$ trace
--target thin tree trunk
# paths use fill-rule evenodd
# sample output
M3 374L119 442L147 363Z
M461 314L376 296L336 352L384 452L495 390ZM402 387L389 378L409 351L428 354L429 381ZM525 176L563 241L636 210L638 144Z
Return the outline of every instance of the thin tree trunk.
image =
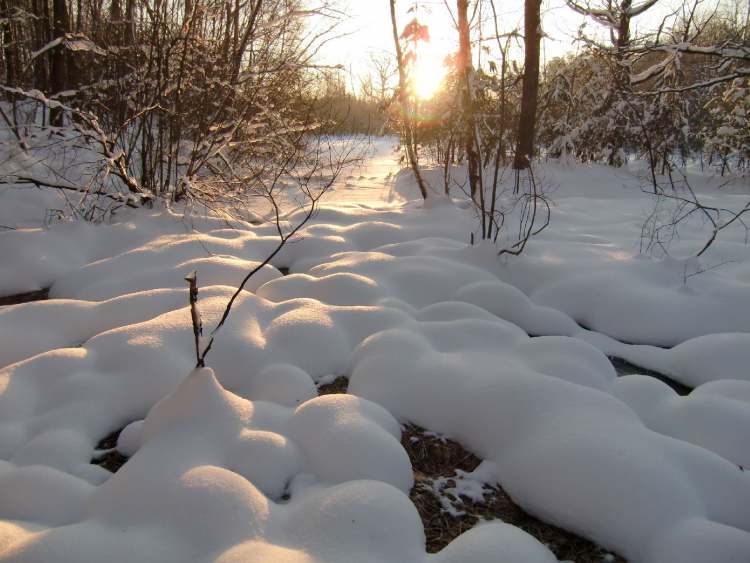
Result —
M112 41L115 45L119 45L121 41L122 11L121 7L120 0L111 0L110 9L110 25Z
M48 21L47 17L48 11L46 7L47 0L33 0L33 12L36 17L34 21L34 49L39 51L48 41ZM48 57L39 56L34 59L33 67L34 69L34 82L35 88L43 92L48 91L47 65Z
M7 20L2 33L3 52L3 56L5 64L6 74L6 84L9 86L17 86L17 62L18 45L14 45L14 36L15 26L11 17L12 7L9 0L3 0L3 15Z
M102 8L100 0L89 0L90 9L91 17L91 25L90 33L95 36L100 32L101 28L101 14ZM46 2L50 0L42 0Z
M462 97L462 107L464 126L464 137L465 149L468 167L470 190L472 199L476 198L478 189L480 189L480 158L478 152L473 94L470 34L468 19L468 0L457 0L457 6L459 41L458 68L463 80ZM480 198L483 198L483 194L479 193Z
M126 0L125 23L125 44L132 45L135 41L135 0Z
M253 35L257 30L256 26L263 0L255 0L249 15L245 30L241 38L235 41L231 77L231 83L236 84L239 79L240 71L242 67L242 60L246 49L251 40ZM235 14L235 34L239 29L239 9Z
M406 97L407 85L406 75L403 58L403 53L400 45L398 29L395 10L395 0L390 0L390 9L393 38L397 56L397 61L399 77L398 100L403 119L405 123L404 129L406 150L408 159L422 196L425 200L428 195L426 187L420 172L416 153L414 145L413 125L407 109L407 101Z
M630 29L632 0L622 0L619 10L619 20L616 32L614 60L615 64L615 82L614 87L620 96L629 97L631 88L629 72L625 63L626 54L630 44ZM619 126L613 133L613 141L608 160L609 166L618 166L622 164L619 156L624 144L624 138ZM608 107L617 102L613 91Z
M64 45L59 45L51 50L51 94L58 94L66 89L68 76L66 49ZM53 0L53 34L54 38L59 38L64 36L69 30L69 26L66 0ZM50 121L53 126L62 126L63 122L63 113L61 109L54 107L51 111L51 117Z

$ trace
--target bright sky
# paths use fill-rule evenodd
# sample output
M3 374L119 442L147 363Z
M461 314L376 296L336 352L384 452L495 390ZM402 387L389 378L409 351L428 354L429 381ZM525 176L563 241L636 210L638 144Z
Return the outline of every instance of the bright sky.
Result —
M340 6L350 16L343 21L339 31L349 35L331 42L320 54L327 64L343 64L356 77L367 74L372 55L394 52L390 19L389 0L340 0ZM421 23L428 25L431 37L430 45L422 49L419 56L424 58L423 81L436 80L444 57L457 49L457 35L450 12L455 14L455 0L447 0L450 13L443 0L397 0L397 15L399 31L416 15ZM577 46L574 40L580 25L585 23L587 35L602 34L602 28L589 19L584 18L566 6L564 0L543 0L542 11L542 26L547 36L543 41L542 52L542 63L553 58L576 50ZM495 0L501 33L523 28L523 0ZM635 20L635 27L653 28L657 26L663 16L671 11L670 6L678 5L680 0L660 0L656 7ZM486 34L495 33L488 2L482 18ZM522 47L516 51L518 58L522 58ZM487 42L488 47L493 47L493 42Z
M388 0L344 0L342 4L351 18L343 24L342 29L353 34L346 39L352 50L341 50L339 45L335 50L338 54L350 59L354 63L366 63L371 53L393 52L389 6ZM439 49L446 51L454 50L457 39L453 22L443 0L397 0L399 28L403 28L416 14L421 22L429 26L433 44ZM545 8L544 28L548 33L561 36L557 29L546 29L549 27L558 28L560 23L565 23L564 29L575 34L576 27L582 19L567 8L560 9L564 4L564 0L551 0L556 7ZM521 28L523 23L523 0L497 0L496 5L503 32L517 27ZM570 48L570 39L564 42L554 41L547 43L555 43L559 54ZM455 14L455 0L449 0L448 5ZM489 19L490 13L487 9L482 18ZM415 6L416 10L406 13Z

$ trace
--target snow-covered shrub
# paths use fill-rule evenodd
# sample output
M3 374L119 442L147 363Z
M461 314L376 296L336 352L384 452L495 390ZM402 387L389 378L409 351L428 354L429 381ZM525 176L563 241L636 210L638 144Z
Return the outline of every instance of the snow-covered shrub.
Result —
M708 127L704 130L705 140L704 150L710 161L715 157L719 159L721 175L724 175L733 163L735 167L744 171L747 170L747 162L750 157L750 126L747 120L750 115L750 85L747 78L737 78L723 88L717 88L715 93L707 104L712 120Z
M191 198L213 203L217 196L234 201L258 180L294 156L321 124L309 116L312 99L307 88L316 75L311 70L311 57L327 35L311 33L308 21L326 8L298 0L273 0L232 6L164 1L136 16L129 1L124 15L114 2L108 14L79 14L81 34L66 33L41 46L29 39L14 46L16 56L26 64L26 73L3 87L8 103L7 124L14 134L3 140L5 146L19 146L36 161L65 160L49 168L62 169L72 162L88 161L93 165L76 177L61 179L35 176L36 183L96 192L120 193L177 200ZM25 26L16 24L19 35L33 37L33 21L45 26L50 21L33 19ZM10 171L1 170L6 184L19 178ZM52 80L63 69L64 81ZM20 104L31 111L17 112Z

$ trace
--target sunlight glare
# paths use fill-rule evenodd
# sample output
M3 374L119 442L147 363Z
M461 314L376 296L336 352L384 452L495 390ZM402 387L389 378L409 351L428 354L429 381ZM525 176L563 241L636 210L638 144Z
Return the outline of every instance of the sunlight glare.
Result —
M434 53L420 53L414 72L414 82L416 95L421 99L430 99L438 90L442 83L445 73L445 69L442 58L438 55Z

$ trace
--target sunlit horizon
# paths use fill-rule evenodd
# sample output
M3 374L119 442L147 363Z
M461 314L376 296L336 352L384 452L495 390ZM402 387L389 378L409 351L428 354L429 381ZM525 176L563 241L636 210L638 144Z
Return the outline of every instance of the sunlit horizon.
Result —
M344 35L321 50L319 57L324 64L339 65L350 75L349 87L356 91L359 80L373 73L372 58L386 56L395 57L388 1L340 0L339 5L345 13L340 31ZM458 50L458 39L453 18L454 6L449 2L450 11L443 2L433 0L411 1L401 0L396 3L399 34L414 17L429 28L430 42L419 45L415 78L415 93L421 99L429 99L438 92L447 71L442 61ZM590 19L576 13L565 5L565 0L549 0L543 3L542 24L545 34L542 40L542 65L555 58L575 53L580 48L575 38L581 25L585 25L588 35L598 36L604 33L603 28ZM498 20L501 33L523 28L523 0L511 0L498 7ZM494 34L494 26L491 22L491 15L487 9L481 16L485 30L485 46L488 51L481 54L482 65L497 58L497 45L488 39ZM511 45L510 59L523 60L522 43ZM634 27L648 26L654 22L637 19ZM473 45L474 64L479 63L480 50ZM670 12L668 0L658 10Z

